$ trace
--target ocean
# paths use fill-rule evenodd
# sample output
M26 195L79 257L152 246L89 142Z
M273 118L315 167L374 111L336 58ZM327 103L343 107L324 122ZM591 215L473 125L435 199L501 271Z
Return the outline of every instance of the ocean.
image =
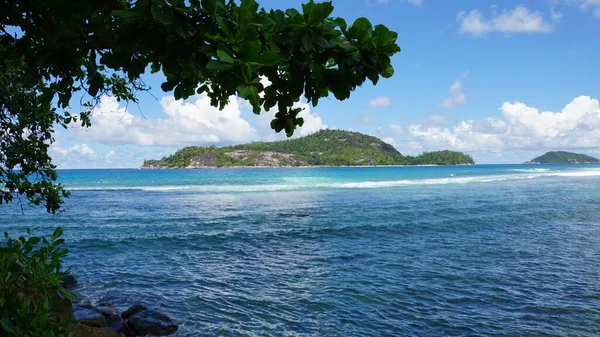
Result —
M72 193L61 213L53 216L38 208L0 205L0 230L17 237L28 227L39 227L38 233L49 233L55 225L64 227L69 255L65 262L80 282L76 290L82 300L93 304L108 302L121 309L139 302L172 316L180 325L176 337L211 336L600 336L600 165L479 165L438 167L287 168L168 170L60 170L60 179Z

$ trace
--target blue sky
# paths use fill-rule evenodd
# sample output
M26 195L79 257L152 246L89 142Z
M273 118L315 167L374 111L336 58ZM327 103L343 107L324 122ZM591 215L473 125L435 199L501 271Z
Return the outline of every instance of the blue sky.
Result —
M296 133L303 136L324 127L353 130L377 136L394 145L400 152L413 155L425 151L449 149L467 152L479 163L519 163L550 150L572 150L600 156L600 82L598 76L600 65L600 0L491 1L473 0L334 0L334 16L342 16L349 22L360 16L368 17L373 24L383 24L399 33L398 42L403 50L392 59L395 76L374 86L369 83L356 90L348 100L340 102L333 98L322 100L317 108L307 108L303 113L308 123ZM258 140L284 139L268 127L272 114L253 115L245 102L235 99L223 112L210 107L205 97L194 97L184 102L176 102L171 94L160 91L161 75L145 77L158 101L148 94L141 94L139 106L121 106L106 96L93 114L93 127L87 130L74 129L58 131L51 153L59 168L138 167L144 159L163 157L187 145L223 145ZM262 0L261 5L268 8L299 7L302 1Z

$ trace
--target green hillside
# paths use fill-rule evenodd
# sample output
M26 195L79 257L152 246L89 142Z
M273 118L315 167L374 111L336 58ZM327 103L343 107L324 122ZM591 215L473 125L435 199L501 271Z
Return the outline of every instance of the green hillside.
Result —
M244 166L344 166L371 165L440 165L473 164L472 158L462 153L449 151L429 152L416 157L404 156L392 146L375 137L355 132L336 130L323 130L304 137L272 142L256 142L245 144L218 148L214 147L187 147L178 151L172 155L159 160L145 160L143 167L149 168L176 167L221 167Z
M599 163L600 161L599 159L583 154L581 154L563 151L553 151L545 153L544 155L535 158L526 163L537 164L554 164L577 163Z

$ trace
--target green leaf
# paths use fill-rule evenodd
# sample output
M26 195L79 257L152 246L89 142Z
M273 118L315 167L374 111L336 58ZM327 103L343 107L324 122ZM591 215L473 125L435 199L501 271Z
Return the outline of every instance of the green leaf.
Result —
M173 13L170 8L163 9L161 8L157 5L153 5L151 8L151 12L154 19L165 25L169 25L173 23L174 21L174 17Z
M344 18L339 17L337 18L330 20L337 25L340 29L343 33L344 32L347 30L347 24Z
M239 19L241 24L244 25L252 21L255 16L259 6L257 2L254 0L242 0L241 3L239 10Z
M219 10L223 8L224 5L222 0L203 0L201 1L202 7L202 11L207 14L211 17L216 18L214 17L218 17L219 11Z
M357 39L361 41L371 36L372 32L372 26L369 20L363 17L356 19L352 25L347 32L351 38Z
M220 16L216 18L217 23L218 23L221 30L227 37L231 38L235 35L234 34L231 29L229 21L225 18Z
M382 73L382 77L387 78L388 78L392 77L394 73L394 69L392 65L390 64L384 69Z
M212 60L207 63L206 68L210 70L216 71L220 71L230 69L234 67L235 66L230 63L226 63Z
M325 2L323 3L318 3L313 6L308 16L307 22L309 26L314 26L325 21L333 11L333 7L331 2Z
M132 23L139 20L144 17L134 10L129 9L131 10L112 10L111 15L119 18L129 23Z
M281 61L281 57L278 52L271 51L273 52L265 52L261 55L260 55L256 61L261 64L265 66L273 66L277 64Z
M249 61L253 61L257 60L260 53L261 47L260 42L257 40L253 40L255 41L251 41L243 42L240 47L240 56L244 59Z
M255 86L248 84L242 84L237 87L238 95L243 98L248 100L253 107L253 111L256 115L260 113L260 98L258 94L258 90Z
M233 63L235 62L234 58L227 53L224 49L219 48L218 50L217 48L217 56L220 61L227 63Z
M63 231L62 227L57 227L51 236L51 241L54 241L59 238L59 237L63 235Z
M16 332L14 326L12 325L7 317L5 317L0 320L0 324L5 331L12 334L16 334Z
M391 38L391 34L390 30L386 27L382 25L376 25L372 37L373 42L376 49L379 49L388 45L389 44L393 44L394 42Z

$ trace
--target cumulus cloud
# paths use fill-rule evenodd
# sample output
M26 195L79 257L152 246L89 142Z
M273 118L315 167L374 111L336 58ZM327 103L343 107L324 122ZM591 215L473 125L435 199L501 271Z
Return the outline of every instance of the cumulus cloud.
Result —
M467 120L459 122L452 127L429 126L422 124L413 124L408 127L406 143L413 142L418 150L427 150L447 148L462 151L504 152L508 150L574 149L579 148L590 148L597 149L600 145L600 106L598 100L587 96L581 96L574 99L559 112L541 111L522 102L506 102L499 108L503 118L490 118L479 120Z
M466 72L449 87L448 92L451 97L445 99L437 105L442 108L449 108L466 104L467 102L466 96L463 90L463 83L464 79L468 76L468 72Z
M478 10L462 11L457 14L457 20L460 24L459 33L465 33L475 35L484 35L491 32L514 33L519 33L523 32L532 33L546 33L552 31L552 25L548 23L540 12L536 11L531 11L524 6L520 5L511 10L504 10L498 14L495 9L490 17L486 18L484 14ZM560 19L556 13L553 16L554 20Z
M101 143L118 144L159 145L167 146L193 144L240 142L246 141L256 138L256 133L249 123L241 117L238 99L233 98L223 111L211 106L209 98L205 95L198 95L187 101L177 100L171 96L166 96L161 99L160 103L164 117L155 119L145 119L140 116L132 114L113 97L107 96L102 97L100 103L94 110L92 116L92 128L80 130L84 137Z
M379 96L369 101L369 107L375 108L386 107L390 106L391 105L391 101L390 97L386 96Z
M70 147L66 148L61 147L58 143L54 143L50 148L50 153L59 154L63 156L77 156L90 158L94 158L95 154L94 150L85 144L77 144Z

